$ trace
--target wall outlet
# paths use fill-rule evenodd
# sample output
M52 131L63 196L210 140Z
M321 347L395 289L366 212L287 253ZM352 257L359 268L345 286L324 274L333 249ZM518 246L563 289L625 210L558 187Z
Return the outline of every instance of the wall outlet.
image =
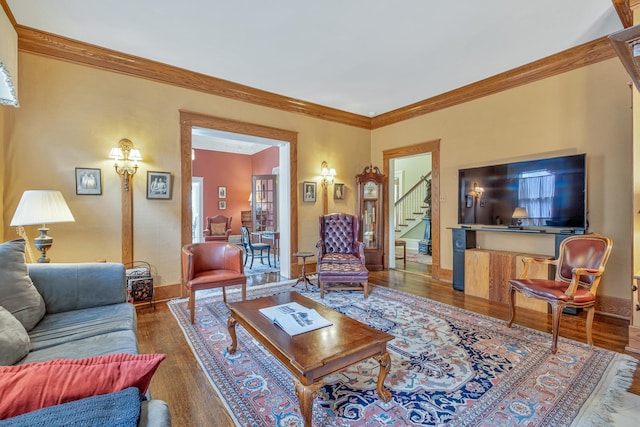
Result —
M441 195L440 198L440 202L446 202L447 200L446 195Z

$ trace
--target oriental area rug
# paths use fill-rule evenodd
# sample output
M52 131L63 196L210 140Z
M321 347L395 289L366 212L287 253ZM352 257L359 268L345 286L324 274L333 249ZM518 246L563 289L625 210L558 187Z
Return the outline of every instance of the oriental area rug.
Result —
M317 288L291 288L292 281L248 288L248 299L294 290L357 320L395 336L387 345L391 358L391 367L384 385L392 392L392 399L386 404L377 398L376 387L379 365L374 359L359 362L342 371L327 376L313 407L313 425L318 426L534 426L573 426L608 425L621 393L629 387L637 361L632 357L561 338L557 355L550 354L550 334L514 325L511 329L505 327L506 322L387 288L373 286L370 296L365 300L361 292L327 292L321 300ZM225 350L231 341L227 329L228 311L219 290L212 290L196 299L196 325L190 325L186 299L170 301L169 305L199 362L236 423L241 426L303 426L292 375L241 327L237 326L238 350L233 356ZM227 292L228 301L239 300L239 293Z

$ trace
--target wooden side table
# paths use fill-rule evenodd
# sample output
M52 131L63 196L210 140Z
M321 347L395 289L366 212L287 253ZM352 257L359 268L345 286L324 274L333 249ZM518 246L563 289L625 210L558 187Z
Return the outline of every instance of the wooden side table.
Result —
M296 282L292 287L296 286L301 282L305 284L305 289L309 289L308 288L307 284L313 285L306 275L306 258L316 255L312 252L297 252L292 254L294 256L302 259L302 270L301 275Z

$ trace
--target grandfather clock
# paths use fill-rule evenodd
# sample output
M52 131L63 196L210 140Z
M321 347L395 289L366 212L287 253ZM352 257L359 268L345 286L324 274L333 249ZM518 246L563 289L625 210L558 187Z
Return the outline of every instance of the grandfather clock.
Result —
M383 270L384 266L383 261L384 252L383 205L385 175L381 173L378 167L370 165L364 168L363 172L356 176L358 196L358 214L360 221L360 233L359 238L365 245L365 262L367 269L375 271Z

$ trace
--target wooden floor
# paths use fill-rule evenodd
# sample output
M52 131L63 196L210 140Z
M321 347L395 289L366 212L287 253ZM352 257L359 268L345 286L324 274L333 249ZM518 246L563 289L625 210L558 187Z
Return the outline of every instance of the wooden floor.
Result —
M151 383L150 390L153 397L166 401L170 409L174 426L234 426L232 420L198 364L175 319L165 304L158 304L156 309L138 308L138 339L141 353L164 353L169 356L162 362ZM370 284L389 287L504 320L508 320L508 307L479 298L467 296L462 292L453 290L451 284L431 280L427 275L429 269L425 265L407 262L406 266L399 265L402 270L392 270L370 273ZM593 327L593 339L596 346L624 353L628 338L628 322L596 314ZM560 336L586 342L584 315L572 316L563 314ZM517 312L516 324L548 332L551 331L550 317L542 313L522 309ZM256 286L280 280L277 273L249 277L248 286ZM640 394L640 367L635 373L631 393ZM640 354L626 353L639 358Z

